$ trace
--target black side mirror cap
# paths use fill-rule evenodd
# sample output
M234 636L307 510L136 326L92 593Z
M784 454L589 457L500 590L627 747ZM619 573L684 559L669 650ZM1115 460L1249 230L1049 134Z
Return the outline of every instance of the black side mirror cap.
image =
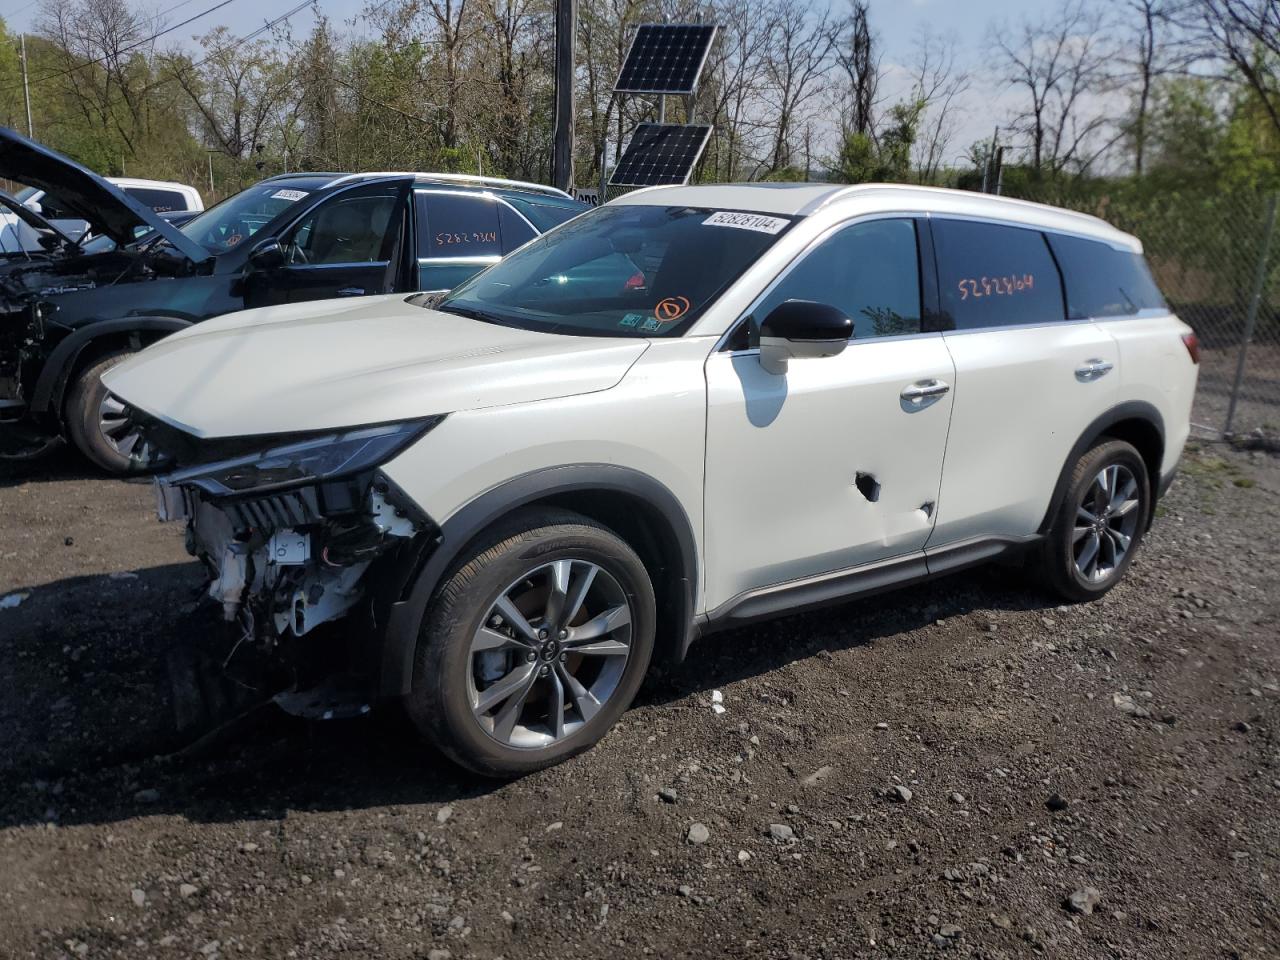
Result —
M759 340L761 364L771 374L786 374L789 359L813 358L834 356L842 352L853 334L853 321L835 306L809 301L792 299L785 301L773 309L759 324Z
M270 270L278 268L285 264L285 252L279 240L271 238L262 241L256 245L249 255L249 260L255 269L264 270Z

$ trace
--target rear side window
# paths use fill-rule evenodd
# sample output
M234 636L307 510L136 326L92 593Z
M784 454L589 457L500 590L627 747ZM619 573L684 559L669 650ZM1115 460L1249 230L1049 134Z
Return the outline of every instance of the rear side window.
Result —
M1052 234L1048 234L1049 243L1062 271L1067 300L1067 314L1072 319L1127 316L1146 308L1165 309L1166 305L1142 256L1127 250L1117 249L1098 241Z
M483 196L449 192L417 192L416 197L420 223L419 258L460 258L498 256L502 254L497 204L492 200Z
M184 194L174 191L151 188L127 187L125 192L146 206L157 212L183 211L190 207Z
M932 220L937 258L942 308L948 322L946 328L959 330L1059 322L1066 316L1059 273L1043 234L1036 230L1001 225L948 219Z

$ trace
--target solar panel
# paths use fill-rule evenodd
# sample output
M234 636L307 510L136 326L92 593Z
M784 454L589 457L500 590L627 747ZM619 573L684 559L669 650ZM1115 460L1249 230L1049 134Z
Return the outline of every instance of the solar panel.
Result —
M615 92L630 93L670 94L675 95L693 93L716 31L716 25L690 24L643 24L638 27L627 56L614 87Z
M642 123L636 129L618 164L611 174L610 184L620 186L644 186L686 183L704 150L712 129L711 125L690 125Z

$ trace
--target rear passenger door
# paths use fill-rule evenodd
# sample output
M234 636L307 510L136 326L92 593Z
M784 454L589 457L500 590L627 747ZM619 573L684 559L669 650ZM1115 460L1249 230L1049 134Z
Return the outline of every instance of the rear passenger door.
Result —
M536 232L526 219L504 202L487 193L435 188L415 190L415 217L417 224L418 281L420 290L431 292L448 291L498 260L504 255L535 236Z
M1113 338L1090 319L1068 319L1061 276L1045 234L1037 230L1007 224L935 217L930 219L937 259L944 338L956 368L955 396L935 529L927 544L930 548L986 537L1021 538L1035 533L1044 519L1055 485L1071 449L1089 425L1117 402L1120 378L1118 348Z

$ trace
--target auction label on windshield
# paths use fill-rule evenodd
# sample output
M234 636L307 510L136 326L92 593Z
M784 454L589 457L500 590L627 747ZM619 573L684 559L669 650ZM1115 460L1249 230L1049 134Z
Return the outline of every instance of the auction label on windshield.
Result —
M776 234L788 225L789 221L784 219L749 213L721 211L714 214L703 221L704 225L722 226L755 231L770 234Z
M275 192L271 195L271 199L281 199L295 202L304 198L308 195L307 191L291 189L282 189Z

